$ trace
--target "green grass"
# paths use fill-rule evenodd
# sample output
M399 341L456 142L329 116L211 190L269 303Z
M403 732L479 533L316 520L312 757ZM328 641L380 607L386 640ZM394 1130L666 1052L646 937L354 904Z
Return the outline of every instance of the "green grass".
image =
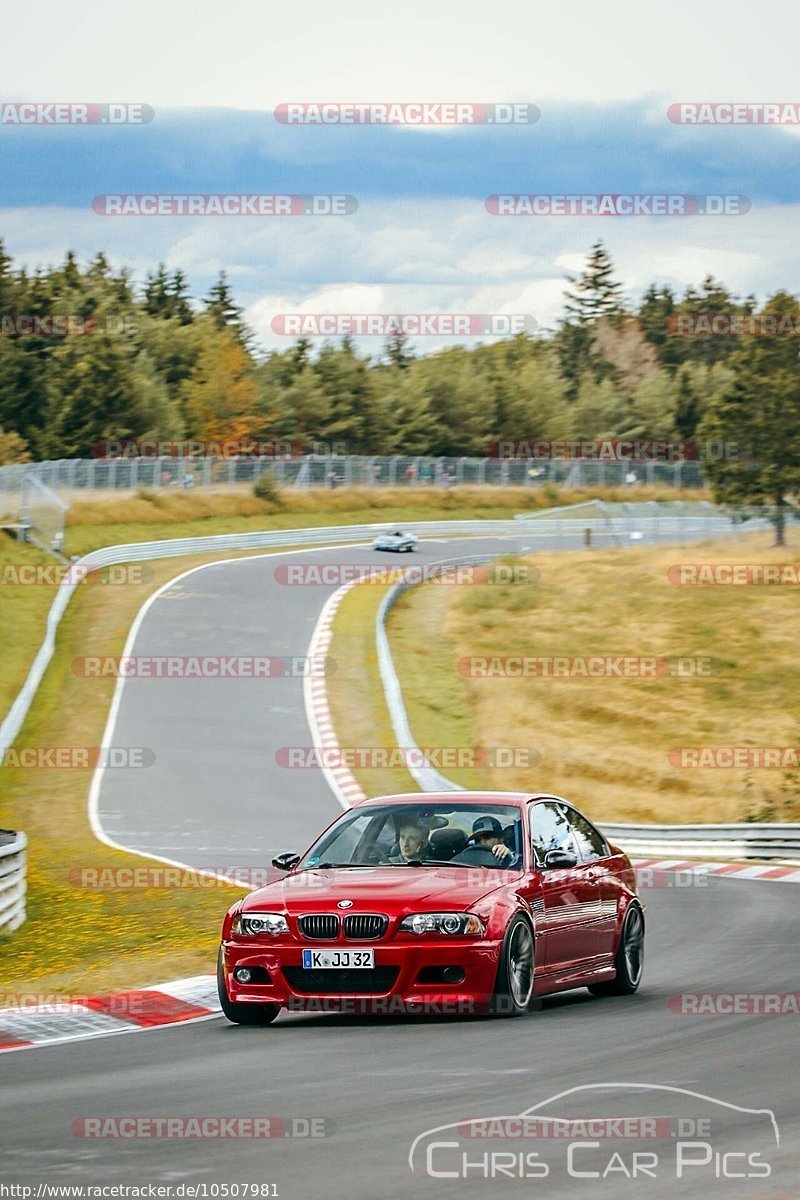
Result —
M27 922L14 934L0 939L4 994L26 993L80 995L151 984L170 978L213 972L222 915L242 890L225 885L130 890L94 890L76 885L74 873L84 869L146 867L150 860L108 848L94 838L86 815L91 769L25 769L5 766L0 772L0 826L25 830L29 841ZM17 743L17 747L92 747L100 744L115 683L114 679L77 678L71 671L71 660L91 647L95 654L119 655L131 624L145 598L173 577L201 563L227 557L216 554L157 561L147 583L129 583L123 587L79 587L60 626L55 653Z
M2 651L0 658L0 713L5 714L21 687L42 640L47 614L56 592L56 585L44 583L27 584L16 582L18 567L53 567L54 559L31 545L17 542L0 534L0 644Z

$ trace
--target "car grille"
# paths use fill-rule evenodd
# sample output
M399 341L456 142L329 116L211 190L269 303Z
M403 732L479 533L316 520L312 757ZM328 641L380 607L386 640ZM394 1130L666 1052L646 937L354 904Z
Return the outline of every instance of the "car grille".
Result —
M399 967L385 966L368 969L327 968L307 970L301 967L286 967L282 968L285 977L295 992L306 995L375 994L382 994L391 990L399 974Z
M388 927L388 917L382 914L348 914L344 920L344 933L346 938L353 940L372 940L381 938L385 933Z
M334 914L312 914L299 917L298 926L302 935L307 938L321 940L335 940L339 932L339 917Z

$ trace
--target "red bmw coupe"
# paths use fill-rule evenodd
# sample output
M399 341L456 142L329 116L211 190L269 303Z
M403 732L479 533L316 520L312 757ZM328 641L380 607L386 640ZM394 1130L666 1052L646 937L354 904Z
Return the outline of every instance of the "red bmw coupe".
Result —
M340 815L303 855L284 853L272 860L287 876L253 892L230 908L224 920L218 966L221 1009L230 1021L242 1024L270 1024L281 1010L392 1013L521 1015L536 996L587 986L594 995L631 994L640 986L644 948L644 914L630 860L569 802L549 794L462 792L389 796L366 800Z

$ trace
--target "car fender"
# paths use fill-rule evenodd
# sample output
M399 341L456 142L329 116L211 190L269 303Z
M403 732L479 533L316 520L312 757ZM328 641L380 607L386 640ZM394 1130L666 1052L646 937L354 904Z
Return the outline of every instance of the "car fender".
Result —
M535 923L534 916L528 904L512 889L501 888L490 893L471 906L471 910L482 918L486 926L486 939L501 941L512 918L520 912L530 923L535 936Z
M232 905L225 915L223 921L221 937L223 942L229 939L232 923L234 918L242 908L245 897L238 900Z

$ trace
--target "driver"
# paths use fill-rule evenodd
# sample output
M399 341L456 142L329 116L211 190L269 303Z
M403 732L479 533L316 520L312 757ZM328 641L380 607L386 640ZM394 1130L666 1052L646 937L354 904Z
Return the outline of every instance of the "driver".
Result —
M417 860L428 856L430 852L427 831L421 827L411 818L402 820L399 829L399 853L395 855L390 855L388 861L394 864L402 864L412 860Z
M504 843L502 826L499 820L492 816L487 815L478 818L473 822L471 841L473 845L491 852L505 867L512 867L518 865L519 856Z

